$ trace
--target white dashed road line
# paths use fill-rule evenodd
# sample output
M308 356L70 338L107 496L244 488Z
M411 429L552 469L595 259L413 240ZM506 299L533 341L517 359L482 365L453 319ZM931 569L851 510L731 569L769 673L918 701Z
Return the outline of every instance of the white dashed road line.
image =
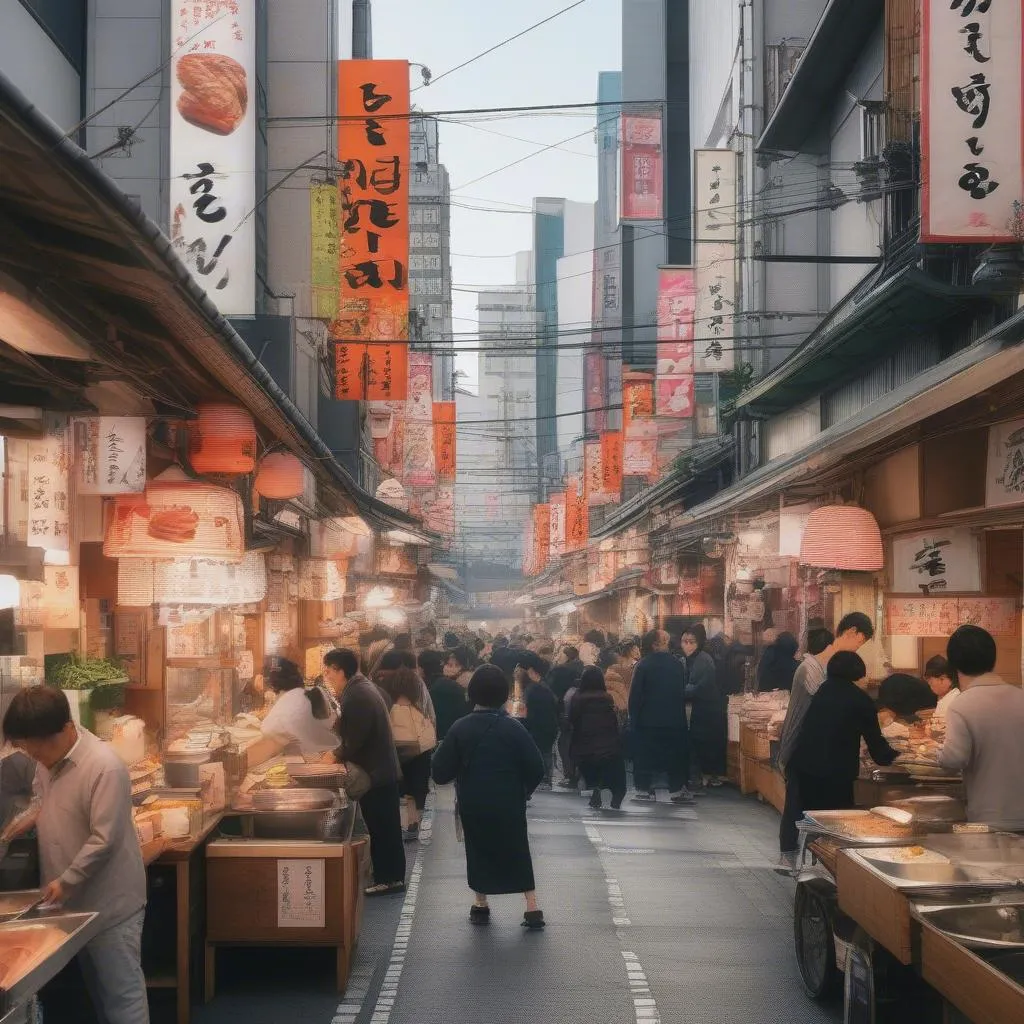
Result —
M632 951L622 950L633 1005L636 1024L660 1024L661 1018L644 970L638 956ZM588 839L594 847L604 872L609 904L619 939L624 937L621 929L631 926L621 888L616 878L609 875L601 854L608 852L617 852L607 847L597 827L593 824L584 822L584 828Z
M422 816L417 854L408 883L385 976L370 1017L370 1024L388 1024L396 999L410 940L423 867L423 851L430 845L432 834L432 812L428 811ZM373 966L353 973L344 1000L338 1007L331 1024L353 1024L361 1012L368 992L369 980L373 973Z

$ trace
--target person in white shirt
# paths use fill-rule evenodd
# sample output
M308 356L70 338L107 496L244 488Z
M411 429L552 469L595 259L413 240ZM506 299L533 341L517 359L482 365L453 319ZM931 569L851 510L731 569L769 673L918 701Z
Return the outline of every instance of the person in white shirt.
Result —
M937 760L947 770L962 771L967 794L968 821L982 823L1003 831L1024 831L1024 743L1024 693L1019 686L1008 684L993 672L997 658L997 648L993 637L981 627L966 624L954 632L947 645L947 656L963 687L963 692L948 711L946 740Z
M294 662L283 660L267 674L267 685L278 697L262 724L263 739L258 757L250 763L256 763L280 753L298 753L312 759L337 747L337 737L331 726L329 709L325 695L319 687L306 688L301 672Z
M961 691L956 684L956 672L945 657L938 655L933 657L927 662L924 673L925 680L938 700L934 714L935 718L945 719L949 708L960 695Z
M23 833L34 823L37 829L44 900L69 912L97 912L99 929L78 955L85 983L98 1015L105 1024L149 1024L147 992L141 961L142 930L147 896L146 872L132 820L131 782L128 771L111 746L72 722L68 700L62 691L46 686L33 686L17 691L5 714L2 728L7 739L39 764L34 781L37 799L32 808L9 826L4 839Z

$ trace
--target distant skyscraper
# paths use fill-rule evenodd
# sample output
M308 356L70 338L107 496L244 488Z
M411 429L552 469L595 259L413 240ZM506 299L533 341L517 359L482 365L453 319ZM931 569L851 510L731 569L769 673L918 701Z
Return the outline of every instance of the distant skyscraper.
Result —
M352 0L352 53L353 59L372 59L372 21L371 0Z

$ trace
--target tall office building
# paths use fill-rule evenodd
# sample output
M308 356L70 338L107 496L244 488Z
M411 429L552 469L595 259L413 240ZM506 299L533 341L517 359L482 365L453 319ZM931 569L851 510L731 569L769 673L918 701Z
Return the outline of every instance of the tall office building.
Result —
M456 392L458 460L456 483L456 508L465 559L502 563L515 575L522 564L523 525L537 496L538 482L535 418L538 406L534 398L536 379L534 362L540 316L534 304L532 254L524 251L517 256L517 285L481 293L478 300L479 340L478 395L461 389Z
M445 401L453 399L454 350L452 336L452 280L450 250L450 182L448 172L439 158L439 128L437 118L417 114L411 119L410 132L411 157L409 282L410 290L410 336L414 345L422 345L434 353L434 400Z
M628 366L653 370L655 359L658 267L665 264L690 265L691 256L691 179L689 39L690 0L622 0L622 90L623 114L649 113L658 108L663 119L663 175L661 180L662 216L643 220L624 220L621 226L623 359Z
M559 322L559 261L566 257L586 255L592 260L593 240L593 204L575 202L561 198L544 198L533 200L533 263L531 280L538 319L538 332L535 381L537 410L536 435L537 456L542 488L555 487L561 479L563 466L559 446L558 418L560 382L558 378L560 339L564 336ZM575 397L574 409L582 410L581 382L574 384L580 391ZM581 329L586 330L591 320L589 308ZM569 336L578 342L589 335L585 335ZM569 324L564 330L573 330Z

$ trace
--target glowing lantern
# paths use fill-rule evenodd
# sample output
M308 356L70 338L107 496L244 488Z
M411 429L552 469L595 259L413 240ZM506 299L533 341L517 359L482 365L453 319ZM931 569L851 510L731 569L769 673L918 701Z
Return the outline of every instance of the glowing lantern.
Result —
M800 563L807 565L838 570L874 572L884 567L883 545L878 524L873 515L867 510L855 505L833 505L818 508L811 512L806 524L800 550Z
M189 454L192 467L197 474L210 474L237 475L251 473L256 466L256 430L252 416L242 407L225 404L205 404L198 407L198 418L188 424Z
M255 480L255 488L263 497L274 500L291 500L302 496L305 489L305 471L303 463L295 455L279 452L269 454L262 459Z
M207 557L236 563L242 560L244 552L244 509L239 495L228 489L189 481L180 471L170 470L148 484L144 496L118 496L111 501L104 542L104 555L117 558L174 558Z

